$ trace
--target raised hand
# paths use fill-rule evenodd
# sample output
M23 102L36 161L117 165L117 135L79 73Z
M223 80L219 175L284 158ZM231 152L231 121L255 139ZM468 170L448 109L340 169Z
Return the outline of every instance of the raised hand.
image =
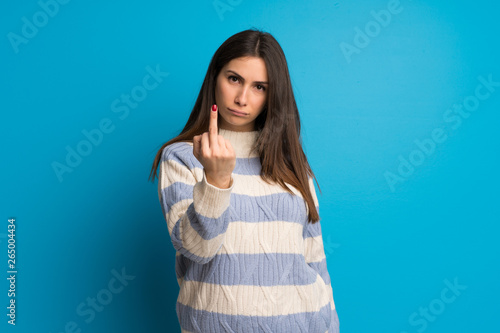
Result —
M209 183L220 188L230 188L231 175L236 163L236 155L233 148L228 140L218 134L217 120L218 114L216 105L214 104L210 113L209 131L193 137L193 154L203 166L206 178Z

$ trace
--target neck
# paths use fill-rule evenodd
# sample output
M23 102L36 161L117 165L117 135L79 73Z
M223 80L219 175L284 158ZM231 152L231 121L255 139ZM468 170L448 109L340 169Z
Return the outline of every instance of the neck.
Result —
M254 157L258 156L255 150L252 150L253 146L257 139L260 132L256 130L254 131L248 131L242 132L219 128L219 135L230 141L231 145L235 151L237 157L243 158Z

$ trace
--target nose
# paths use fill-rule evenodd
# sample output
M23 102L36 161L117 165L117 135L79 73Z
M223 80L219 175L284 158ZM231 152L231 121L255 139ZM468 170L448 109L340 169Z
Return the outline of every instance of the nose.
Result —
M241 89L239 89L235 97L235 103L240 106L246 106L247 102L247 92L248 88L246 87L241 87Z

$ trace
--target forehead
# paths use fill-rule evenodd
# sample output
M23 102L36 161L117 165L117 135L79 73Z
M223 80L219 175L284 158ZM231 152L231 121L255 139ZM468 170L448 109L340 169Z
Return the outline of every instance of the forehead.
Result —
M233 59L224 66L223 71L231 70L237 73L247 80L252 81L267 81L267 69L265 63L263 59L258 57L242 57Z

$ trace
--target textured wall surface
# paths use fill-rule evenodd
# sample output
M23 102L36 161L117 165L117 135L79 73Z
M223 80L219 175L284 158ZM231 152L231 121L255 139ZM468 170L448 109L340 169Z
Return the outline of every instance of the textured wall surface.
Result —
M500 5L494 1L251 1L243 0L189 1L119 1L31 0L0 4L1 95L1 139L0 274L0 332L177 332L179 328L174 307L179 290L174 271L175 254L159 204L156 184L147 180L154 157L160 145L180 132L187 120L213 52L231 34L254 27L273 33L286 54L301 118L304 149L322 190L318 194L326 254L342 333L499 332L498 301L500 294L499 204L500 50L498 41Z

